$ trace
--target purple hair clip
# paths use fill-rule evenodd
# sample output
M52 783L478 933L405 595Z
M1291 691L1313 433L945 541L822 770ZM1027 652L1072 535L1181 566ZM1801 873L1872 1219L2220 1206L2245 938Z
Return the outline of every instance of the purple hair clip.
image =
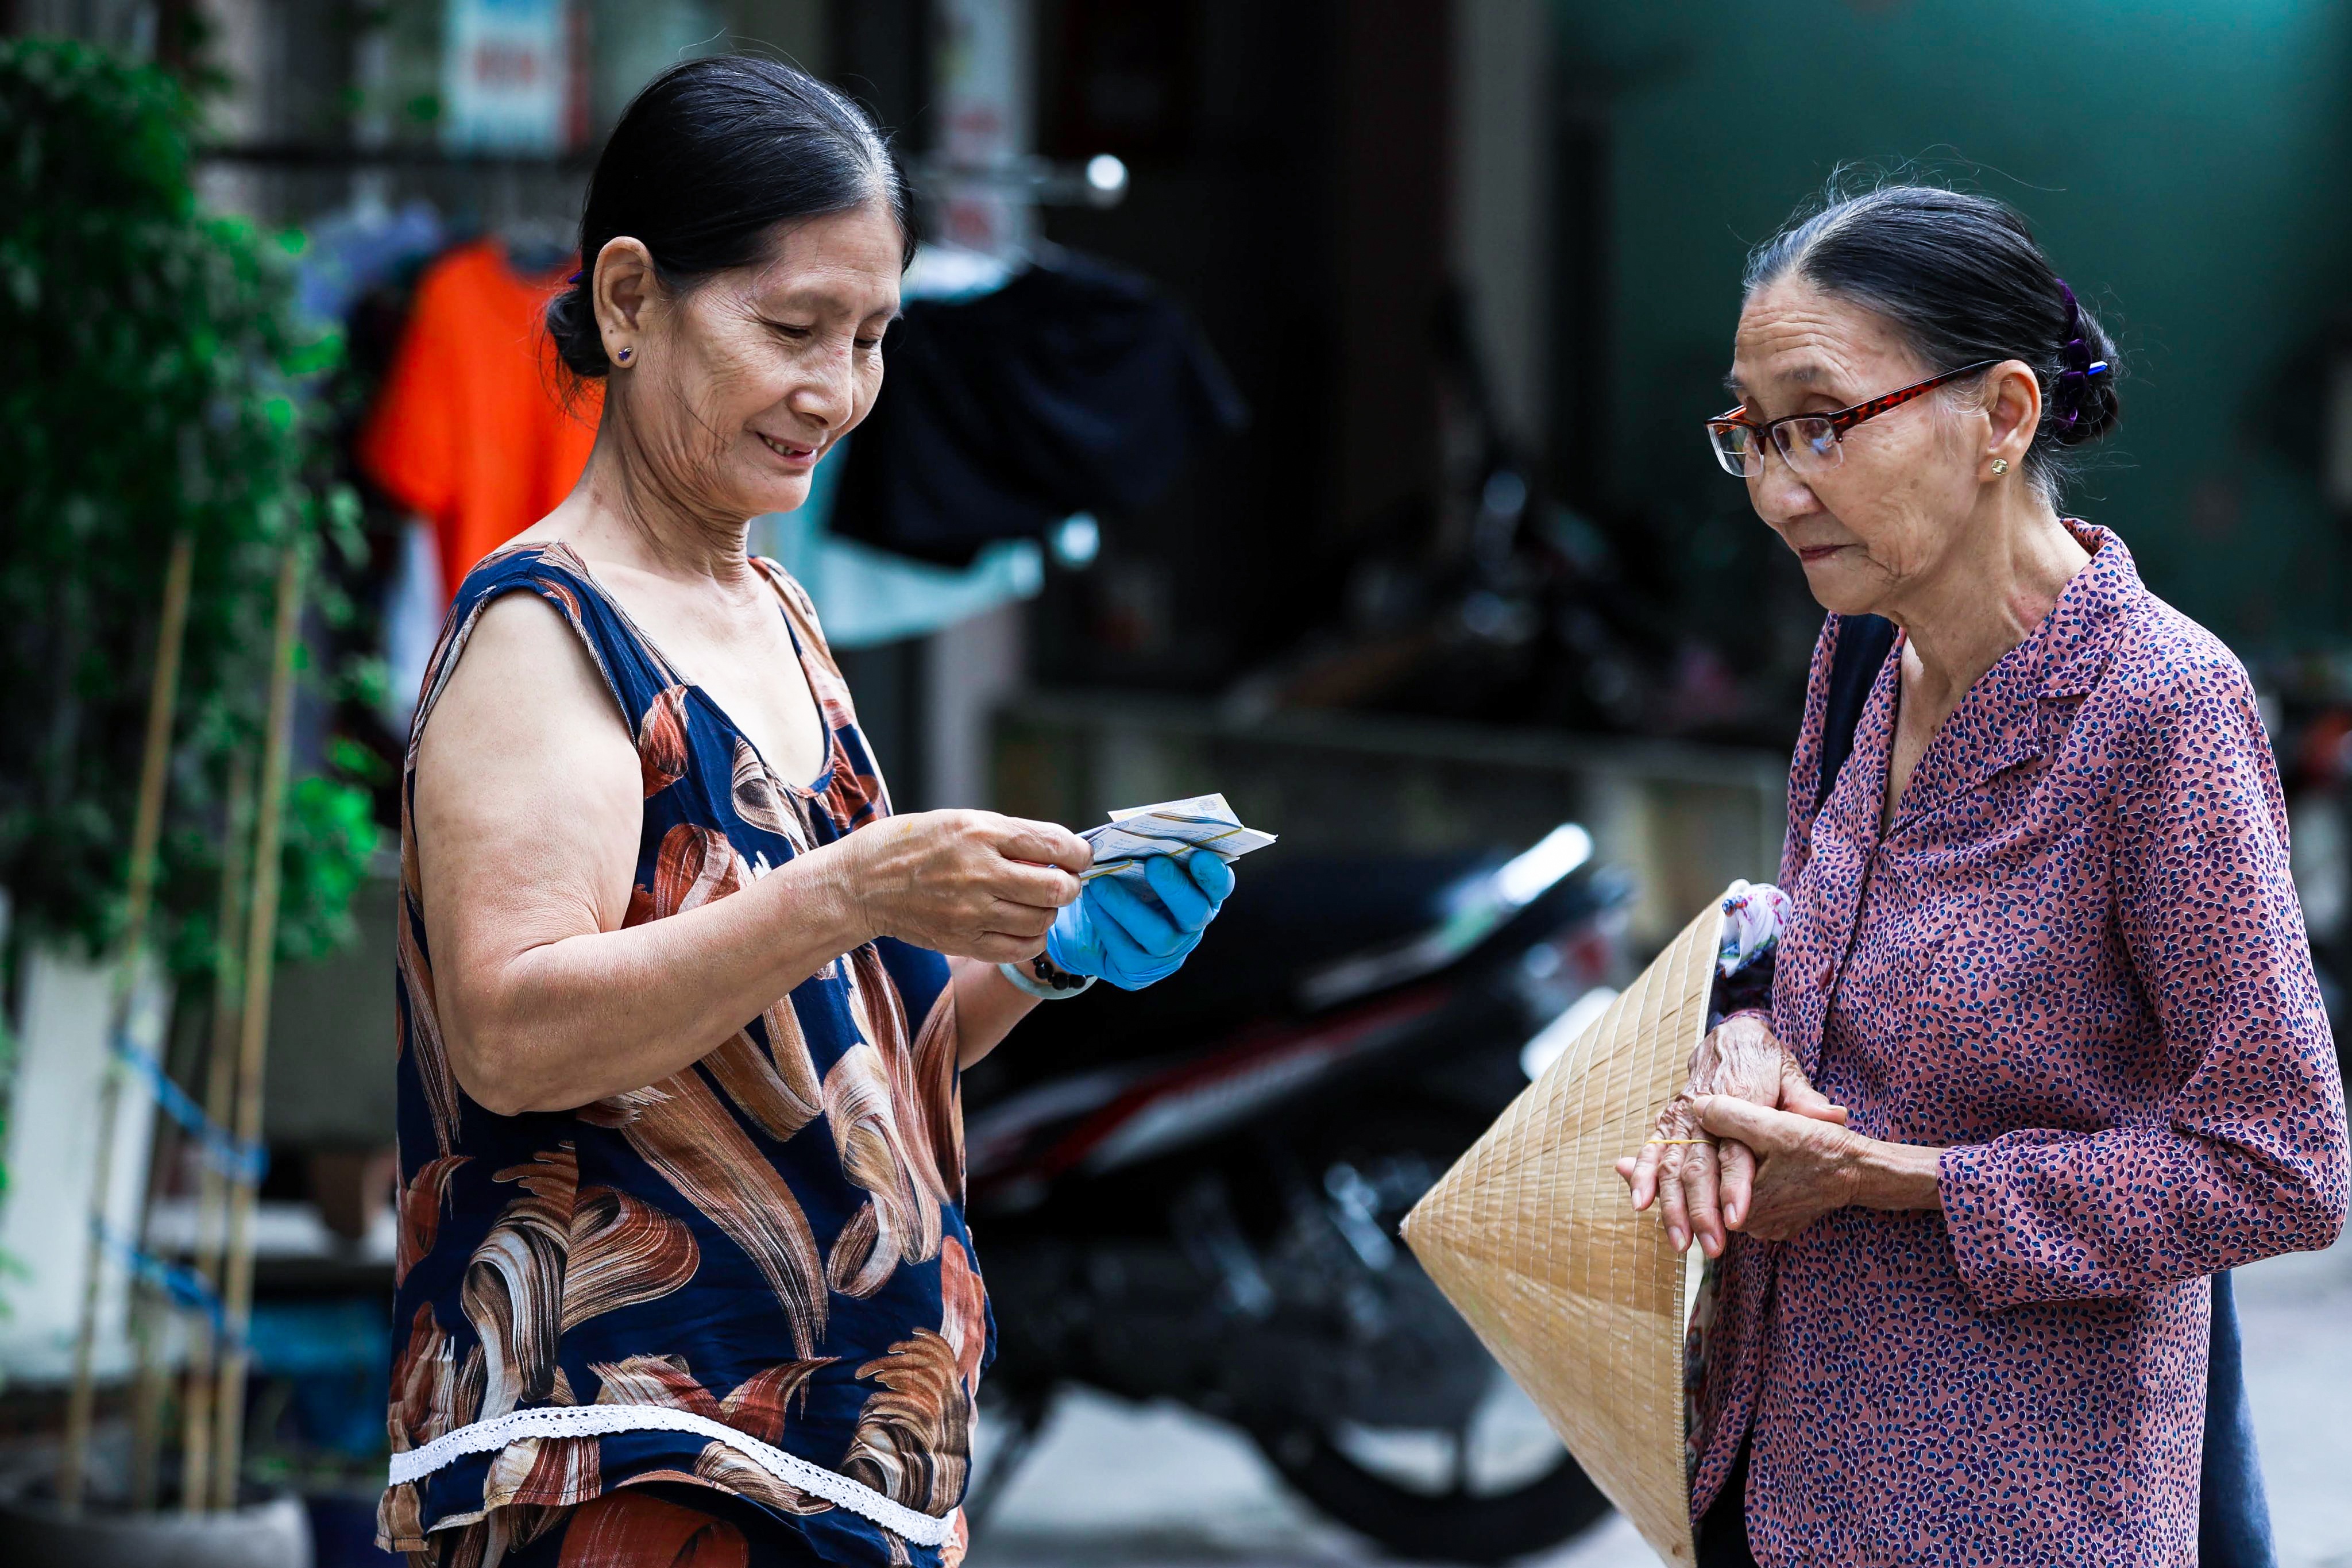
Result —
M2061 387L2074 383L2065 400L2067 411L2059 423L2071 430L2081 417L2080 401L2092 377L2109 372L2107 362L2094 359L2084 339L2083 320L2078 300L2063 279L2057 280L2068 310L2066 328L2069 337L2060 347L2060 356L2067 367L2056 377Z
M584 269L572 273L568 280L569 284L575 285L582 281L585 274Z

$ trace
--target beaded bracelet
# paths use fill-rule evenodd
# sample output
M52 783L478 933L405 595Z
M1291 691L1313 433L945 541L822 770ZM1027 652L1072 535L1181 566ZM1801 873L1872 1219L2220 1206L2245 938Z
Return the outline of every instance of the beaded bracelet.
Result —
M1096 977L1069 974L1054 966L1041 954L1026 965L999 963L999 970L1008 982L1029 995L1044 1000L1066 999L1082 994L1095 984Z

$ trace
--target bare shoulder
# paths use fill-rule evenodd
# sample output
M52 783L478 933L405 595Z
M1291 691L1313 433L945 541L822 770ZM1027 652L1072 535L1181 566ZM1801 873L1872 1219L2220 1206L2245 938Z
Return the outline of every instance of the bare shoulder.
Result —
M634 743L614 697L591 652L556 608L534 593L520 590L501 595L483 607L425 724L419 742L420 773L436 758L445 762L478 752L580 750L592 754L616 746L633 754Z
M615 896L625 909L641 821L641 774L633 737L595 660L559 610L531 592L503 594L481 610L425 723L417 743L414 823L429 918L447 900L508 901L541 889L577 910L584 900L604 916Z

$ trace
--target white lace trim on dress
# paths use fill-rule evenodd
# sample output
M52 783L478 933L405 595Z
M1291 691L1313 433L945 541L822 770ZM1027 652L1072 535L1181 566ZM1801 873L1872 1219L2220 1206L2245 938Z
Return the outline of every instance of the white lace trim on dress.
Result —
M942 1547L954 1537L954 1515L940 1519L909 1508L857 1481L704 1415L666 1406L622 1404L523 1409L460 1427L419 1447L391 1455L390 1481L395 1485L415 1481L462 1457L501 1449L512 1442L530 1438L593 1436L634 1430L656 1429L695 1435L726 1445L786 1483L867 1519L913 1544Z

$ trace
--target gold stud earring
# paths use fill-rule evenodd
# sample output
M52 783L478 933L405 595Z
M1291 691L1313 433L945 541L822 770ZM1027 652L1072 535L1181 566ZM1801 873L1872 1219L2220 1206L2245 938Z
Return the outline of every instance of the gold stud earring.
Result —
M1997 458L1992 460L1990 467L1992 474L1996 477L2005 475L2009 468L2010 465L2007 459Z

